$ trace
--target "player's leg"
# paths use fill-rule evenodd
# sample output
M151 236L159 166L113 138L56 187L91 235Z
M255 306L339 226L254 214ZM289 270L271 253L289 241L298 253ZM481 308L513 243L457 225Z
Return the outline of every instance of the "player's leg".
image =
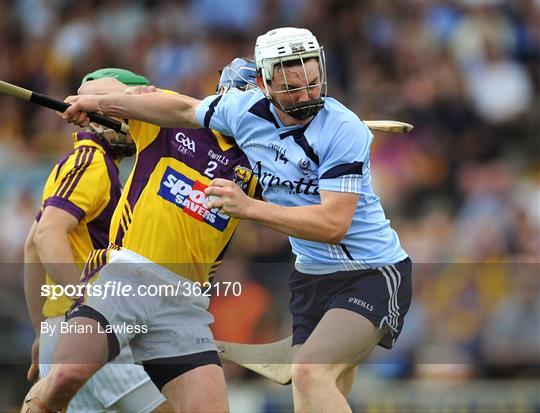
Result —
M114 361L107 364L92 376L71 401L69 405L69 413L108 412L119 412L150 413L159 406L165 404L165 398L151 381L143 367L135 364L130 348L126 345Z
M181 356L144 361L143 366L154 383L161 391L175 412L207 411L212 412L228 412L228 403L224 376L217 351L206 351L198 353Z
M228 405L225 380L222 368L216 365L206 365L192 370L176 378L168 383L163 387L162 392L178 412L228 412Z
M78 303L67 313L67 333L61 333L53 358L53 365L44 386L45 393L43 401L47 407L57 409L58 398L63 397L68 401L93 373L118 356L120 352L137 334L135 328L124 328L123 326L145 325L159 307L160 302L159 298L146 300L142 303L130 294L112 294L111 286L118 285L131 286L135 292L137 287L143 281L137 272L138 265L133 263L130 256L115 250L98 250L94 255L98 261L89 260L84 273L87 286L84 304ZM89 294L90 291L101 291L101 294Z
M347 398L351 390L354 383L355 377L356 377L357 367L355 366L342 374L337 380L337 386L342 395ZM292 349L292 361L296 355L300 350L302 348L302 344L297 344Z
M39 358L39 372L42 379L48 375L52 365L53 354L57 344L58 339L61 334L60 332L66 316L59 316L61 317L49 318L46 320L49 333L41 335L40 339ZM79 413L100 412L104 410L103 405L95 396L89 388L89 384L95 379L95 374L77 392L75 396L70 401L68 407L70 413ZM95 373L97 374L107 367L106 366Z
M167 403L164 397L151 381L142 366L135 365L129 347L124 347L113 363L108 363L94 374L69 402L68 408L70 413L82 413L112 411L116 412L157 413L172 412L172 408ZM40 362L39 366L41 378L47 377L52 364L53 352L60 334L60 329L65 317L47 318L50 334L42 334L39 354Z
M33 398L37 398L41 404L55 411L66 407L71 399L90 377L110 359L118 356L119 348L118 340L113 333L103 334L99 330L107 328L108 320L98 311L77 301L68 312L65 321L58 326L56 332L59 336L56 343L52 359L52 365L38 392L34 394L29 393ZM91 281L92 277L96 278L102 265L90 271L93 262L89 261L83 272L86 281ZM106 260L103 260L103 273L106 273ZM106 256L106 250L100 250L102 255Z
M310 285L316 294L322 295L321 301L329 308L308 338L304 339L309 331L310 323L306 323L302 332L302 317L293 313L293 329L296 317L299 333L297 343L305 342L293 361L293 388L296 404L299 411L309 411L316 407L319 411L350 411L343 394L352 383L351 369L362 361L377 344L390 349L399 335L403 325L405 316L411 303L412 287L412 262L407 258L399 263L388 266L354 272L341 272L327 276L328 281L314 282L313 277L293 275L297 288L291 288L292 296L296 296L299 304L295 307L309 314L302 306L302 296ZM321 398L321 392L325 385L331 386L326 390L326 397ZM337 381L342 380L338 388Z
M348 397L351 391L356 375L357 371L357 367L355 366L342 374L337 381L337 386L342 395L346 398Z
M40 387L31 389L26 399L26 404L33 407L37 413L48 409L54 411L64 409L75 394L94 373L106 363L109 351L107 335L98 333L98 321L92 318L84 317L77 317L68 320L64 326L65 331L60 334L54 354L52 366L47 377L40 381Z
M295 356L292 367L293 387L293 395L296 412L309 412L313 411L326 412L346 412L351 410L344 396L338 387L338 380L346 375L369 354L384 335L384 331L374 326L372 322L363 316L351 311L337 308L329 310L323 317L313 332ZM347 390L344 382L341 390Z
M195 411L224 412L228 411L228 405L225 382L218 351L209 326L214 320L208 309L210 298L202 294L193 294L193 282L154 263L148 262L139 269L139 277L149 283L174 286L175 294L162 296L156 312L148 324L148 334L138 334L130 343L135 361L141 361L144 368L156 386L165 396L175 412L190 412Z

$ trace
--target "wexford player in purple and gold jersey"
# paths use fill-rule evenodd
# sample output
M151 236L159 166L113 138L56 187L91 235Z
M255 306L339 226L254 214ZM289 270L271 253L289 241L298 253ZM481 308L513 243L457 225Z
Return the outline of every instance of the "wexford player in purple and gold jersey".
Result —
M204 191L214 177L228 176L249 193L254 193L256 179L249 180L250 168L243 155L231 141L216 131L205 129L194 130L166 129L137 121L130 121L130 129L137 142L138 154L137 163L130 177L113 218L110 232L111 242L147 258L194 282L206 283L220 263L227 244L237 225L237 221L215 210L210 210ZM190 249L178 244L178 240L186 240L190 245Z
M210 129L162 128L136 121L130 121L130 129L137 148L137 159L112 219L108 248L92 252L85 269L86 296L66 314L69 333L61 335L54 356L54 364L48 377L40 387L30 391L27 405L40 412L62 409L79 387L107 361L115 358L121 349L129 344L136 362L140 362L175 410L180 412L207 411L228 411L225 383L216 347L208 325L214 320L207 310L209 303L206 285L219 264L239 221L223 214L218 209L209 209L204 191L212 180L219 177L234 181L248 195L255 196L257 185L247 158L230 139ZM84 84L79 93L113 92L127 87L113 78ZM246 75L238 86L248 87L250 78L255 79L254 63L245 61L241 69ZM129 294L91 294L90 291L105 291L113 285L129 286ZM152 297L149 287L171 287ZM68 350L79 348L77 353ZM230 93L238 92L233 87Z
M73 300L60 292L60 287L78 285L82 269L91 251L108 246L108 235L111 219L121 194L118 164L123 157L133 155L135 150L131 145L118 142L116 133L94 124L90 124L87 131L73 134L74 148L55 165L45 184L41 206L27 238L25 249L25 291L29 312L36 334L32 357L32 365L28 373L29 380L33 379L38 369L42 378L48 374L53 352L66 311L71 307ZM120 363L110 364L101 369L77 394L69 403L69 411L76 413L115 411L134 408L138 399L137 412L150 412L165 401L142 367L135 365L129 351L125 351L119 358ZM110 69L102 69L84 76L83 83L88 79L114 75L130 86L148 84L148 80L129 71ZM56 294L42 294L53 290Z

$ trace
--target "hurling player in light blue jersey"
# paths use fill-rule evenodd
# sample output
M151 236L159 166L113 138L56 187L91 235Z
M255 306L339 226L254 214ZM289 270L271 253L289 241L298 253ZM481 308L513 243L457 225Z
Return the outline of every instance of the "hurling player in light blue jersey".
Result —
M371 133L358 117L336 100L326 96L326 71L322 47L308 29L279 28L258 37L255 49L258 89L219 96L210 96L201 101L187 96L166 96L155 94L136 96L120 95L71 97L66 100L74 105L65 112L64 117L83 126L88 122L85 112L100 111L113 116L135 118L165 126L209 127L233 137L248 157L263 189L263 196L268 202L249 199L231 182L216 178L206 192L212 199L209 206L217 207L230 216L257 221L289 236L296 258L296 268L289 280L291 293L290 308L293 318L293 342L295 353L292 370L295 411L351 412L346 400L355 374L355 367L367 357L376 345L391 348L399 335L411 301L411 262L391 227L371 186L370 155Z

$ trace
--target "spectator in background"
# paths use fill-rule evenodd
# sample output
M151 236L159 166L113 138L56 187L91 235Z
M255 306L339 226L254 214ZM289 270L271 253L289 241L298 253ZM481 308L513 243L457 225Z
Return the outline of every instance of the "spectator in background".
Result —
M537 265L514 263L513 268L511 290L510 294L499 304L488 320L487 326L481 337L481 349L487 370L490 374L504 377L521 376L530 376L537 377L540 373L540 279L538 278Z
M2 223L0 239L3 245L0 256L3 263L8 262L15 263L22 262L25 240L25 236L29 228L35 214L34 208L35 200L33 195L29 188L22 188L19 194L14 201L10 208L6 208L1 211Z
M499 124L511 121L524 116L531 107L533 97L532 84L526 69L516 61L512 59L500 48L494 42L486 41L482 50L484 59L476 64L468 73L468 86L473 104L480 116L489 123Z

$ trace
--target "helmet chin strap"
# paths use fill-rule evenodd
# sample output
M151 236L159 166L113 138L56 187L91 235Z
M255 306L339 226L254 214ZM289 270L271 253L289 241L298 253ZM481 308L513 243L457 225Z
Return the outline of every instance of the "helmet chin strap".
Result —
M136 154L136 147L135 143L130 143L114 140L108 143L110 145L112 149L118 157L130 157Z
M279 99L273 99L270 94L265 82L266 89L265 94L268 100L276 107L288 115L297 120L305 120L312 116L315 116L324 106L325 102L322 97L308 101L296 104L288 108L283 105Z
M321 98L309 101L298 104L291 108L281 109L290 116L298 120L304 120L316 115L324 106L324 99Z

